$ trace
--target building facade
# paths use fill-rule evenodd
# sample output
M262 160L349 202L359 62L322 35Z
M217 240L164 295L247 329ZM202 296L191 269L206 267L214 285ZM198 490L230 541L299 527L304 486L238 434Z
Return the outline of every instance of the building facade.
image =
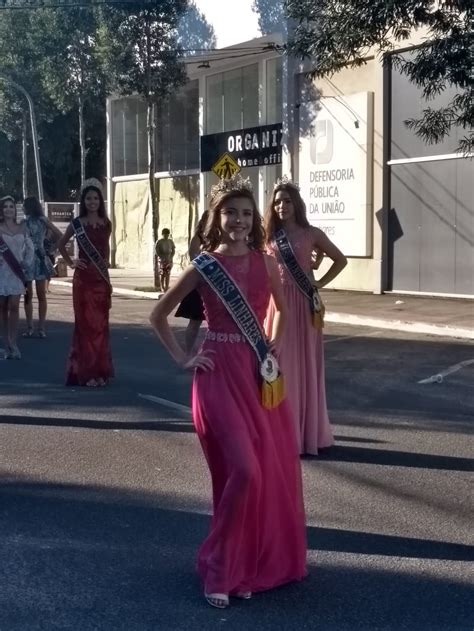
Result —
M284 37L284 23L279 32L257 33L250 41L239 41L239 28L227 33L228 46L187 60L189 81L184 88L156 111L156 178L159 192L160 228L170 227L178 250L177 265L187 264L187 244L198 218L206 207L210 187L218 179L212 168L224 175L236 163L244 176L251 179L259 206L263 210L277 178L284 173L299 183L311 223L323 229L348 257L349 265L330 287L379 293L389 291L474 297L474 218L473 161L456 153L457 139L454 135L441 145L425 145L404 124L405 119L417 116L425 106L419 92L396 69L370 55L362 68L344 69L329 79L313 82L307 77L312 65L302 65L278 52ZM114 228L114 263L121 267L152 269L153 247L147 176L146 108L137 97L110 99L108 105L108 142L109 197Z

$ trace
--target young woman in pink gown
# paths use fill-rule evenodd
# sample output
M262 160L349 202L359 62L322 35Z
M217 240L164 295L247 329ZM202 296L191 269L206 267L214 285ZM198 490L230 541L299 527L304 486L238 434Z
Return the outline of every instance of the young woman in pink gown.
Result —
M276 231L283 229L299 265L305 274L312 278L315 254L318 259L323 253L333 260L332 266L316 283L317 288L323 287L336 277L347 263L345 256L319 228L311 227L306 217L306 208L297 187L288 181L276 185L265 213L265 224L267 239L267 251L277 258L288 311L287 321L281 347L280 362L285 379L287 396L293 415L300 454L318 454L318 449L331 446L334 441L327 410L325 384L323 333L313 325L310 304L281 259L274 239ZM266 322L266 329L271 331L276 312L274 305L271 301Z
M217 294L192 264L156 306L150 319L159 337L177 363L194 371L192 398L193 419L211 474L213 494L213 514L210 531L198 553L198 568L207 602L219 609L229 605L229 595L249 599L253 593L304 578L306 550L304 514L299 459L290 413L285 400L272 410L263 407L259 389L257 357ZM244 181L223 181L213 190L203 247L232 276L262 326L271 294L275 304L275 313L272 345L279 346L284 324L284 304L277 266L273 260L262 252L264 239L261 222L252 193ZM178 344L166 318L192 289L198 289L203 299L209 330L198 354L190 358Z

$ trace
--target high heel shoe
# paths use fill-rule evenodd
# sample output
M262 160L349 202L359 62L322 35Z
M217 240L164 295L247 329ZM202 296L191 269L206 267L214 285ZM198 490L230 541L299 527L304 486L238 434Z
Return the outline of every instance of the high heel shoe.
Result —
M229 595L222 593L211 593L209 594L205 593L205 598L209 605L216 608L221 609L226 609L229 605Z

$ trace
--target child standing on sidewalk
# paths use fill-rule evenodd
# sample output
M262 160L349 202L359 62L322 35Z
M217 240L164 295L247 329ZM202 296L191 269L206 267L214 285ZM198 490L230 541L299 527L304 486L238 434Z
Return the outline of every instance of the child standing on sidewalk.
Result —
M173 241L170 237L170 230L166 228L162 230L162 238L156 242L155 251L159 264L161 288L165 293L169 288L170 276L173 264L173 260L175 252L175 245Z

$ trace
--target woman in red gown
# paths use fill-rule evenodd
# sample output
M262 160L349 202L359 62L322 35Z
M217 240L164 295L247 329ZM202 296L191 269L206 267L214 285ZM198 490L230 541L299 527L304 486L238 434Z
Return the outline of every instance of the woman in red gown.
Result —
M110 252L109 243L111 231L111 223L107 217L100 182L91 179L84 184L81 195L79 216L69 225L57 247L68 265L74 270L73 283L73 302L75 322L72 344L67 363L66 378L66 385L83 385L91 387L104 386L114 374L109 341L109 313L111 305L111 288L107 270ZM65 246L78 231L83 234L78 238L79 258L71 259Z

